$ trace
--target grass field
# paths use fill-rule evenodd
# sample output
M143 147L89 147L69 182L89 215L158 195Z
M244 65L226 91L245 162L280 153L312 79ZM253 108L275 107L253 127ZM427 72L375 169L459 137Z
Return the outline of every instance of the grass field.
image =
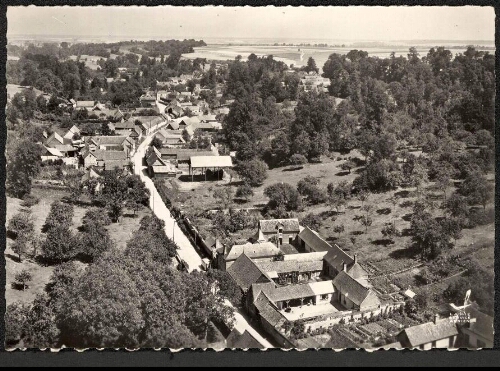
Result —
M38 293L42 293L52 274L55 266L43 266L34 261L29 259L25 259L20 263L16 254L11 250L12 240L7 237L7 244L5 252L6 266L6 299L7 305L16 301L27 303L31 302ZM40 199L39 203L31 207L32 214L36 233L43 235L41 231L50 210L50 206L53 201L61 199L69 194L64 190L53 188L43 188L35 186L32 190L32 195ZM144 208L137 213L136 217L131 217L132 213L128 213L122 217L118 223L114 223L106 227L117 248L122 249L126 248L126 243L132 235L139 227L140 219L145 215L149 214L149 209ZM12 287L15 275L23 269L27 269L33 274L33 279L29 287L24 291ZM73 222L71 228L74 233L78 233L78 228L82 224L81 220L89 206L74 205L74 211ZM7 208L6 217L7 225L11 217L21 210L21 200L9 197L7 197ZM85 264L76 262L83 266Z

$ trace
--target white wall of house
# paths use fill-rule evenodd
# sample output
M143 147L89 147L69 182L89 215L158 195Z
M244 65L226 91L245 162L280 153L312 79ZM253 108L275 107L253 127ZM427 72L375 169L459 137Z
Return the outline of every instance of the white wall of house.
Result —
M97 166L97 160L95 156L91 154L89 154L84 160L84 164L85 168L87 168L91 166Z
M68 166L72 166L76 168L78 168L78 158L76 157L66 157L68 158L63 158L63 163Z
M58 159L62 157L54 156L41 156L41 158L42 162L47 161L53 160L51 161L53 161Z
M422 350L428 350L434 348L453 348L454 345L456 340L456 336L452 336L452 337L441 339L434 342L430 342L419 346L418 348Z
M328 304L330 303L332 299L333 293L330 294L318 295L315 297L315 301L316 305Z

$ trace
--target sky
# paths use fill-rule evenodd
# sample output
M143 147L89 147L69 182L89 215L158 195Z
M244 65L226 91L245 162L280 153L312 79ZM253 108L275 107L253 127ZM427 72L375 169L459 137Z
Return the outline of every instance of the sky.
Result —
M367 6L335 7L178 7L167 6L157 7L101 7L13 7L9 6L7 12L7 37L20 35L89 36L123 36L123 40L147 37L167 39L172 38L281 38L343 40L494 40L495 16L494 7L398 7Z

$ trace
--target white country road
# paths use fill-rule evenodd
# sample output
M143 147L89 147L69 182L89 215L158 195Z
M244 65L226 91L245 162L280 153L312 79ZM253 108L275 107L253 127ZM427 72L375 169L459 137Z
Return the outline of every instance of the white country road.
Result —
M145 174L146 168L142 164L146 149L154 136L154 132L146 137L143 143L139 145L133 157L134 169L135 174L139 175L141 179L149 190L151 195L150 200L150 207L158 218L165 222L165 234L176 243L179 248L177 251L179 257L187 263L189 272L196 270L201 270L202 260L188 238L184 234L171 214L168 208L166 207L154 185L153 181Z

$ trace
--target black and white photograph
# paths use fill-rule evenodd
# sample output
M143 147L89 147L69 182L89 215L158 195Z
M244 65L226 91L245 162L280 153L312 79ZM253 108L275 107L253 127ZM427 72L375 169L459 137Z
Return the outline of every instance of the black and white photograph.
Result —
M398 349L488 349L494 344L495 186L495 9L490 6L260 6L7 6L6 117L5 349L187 349Z

